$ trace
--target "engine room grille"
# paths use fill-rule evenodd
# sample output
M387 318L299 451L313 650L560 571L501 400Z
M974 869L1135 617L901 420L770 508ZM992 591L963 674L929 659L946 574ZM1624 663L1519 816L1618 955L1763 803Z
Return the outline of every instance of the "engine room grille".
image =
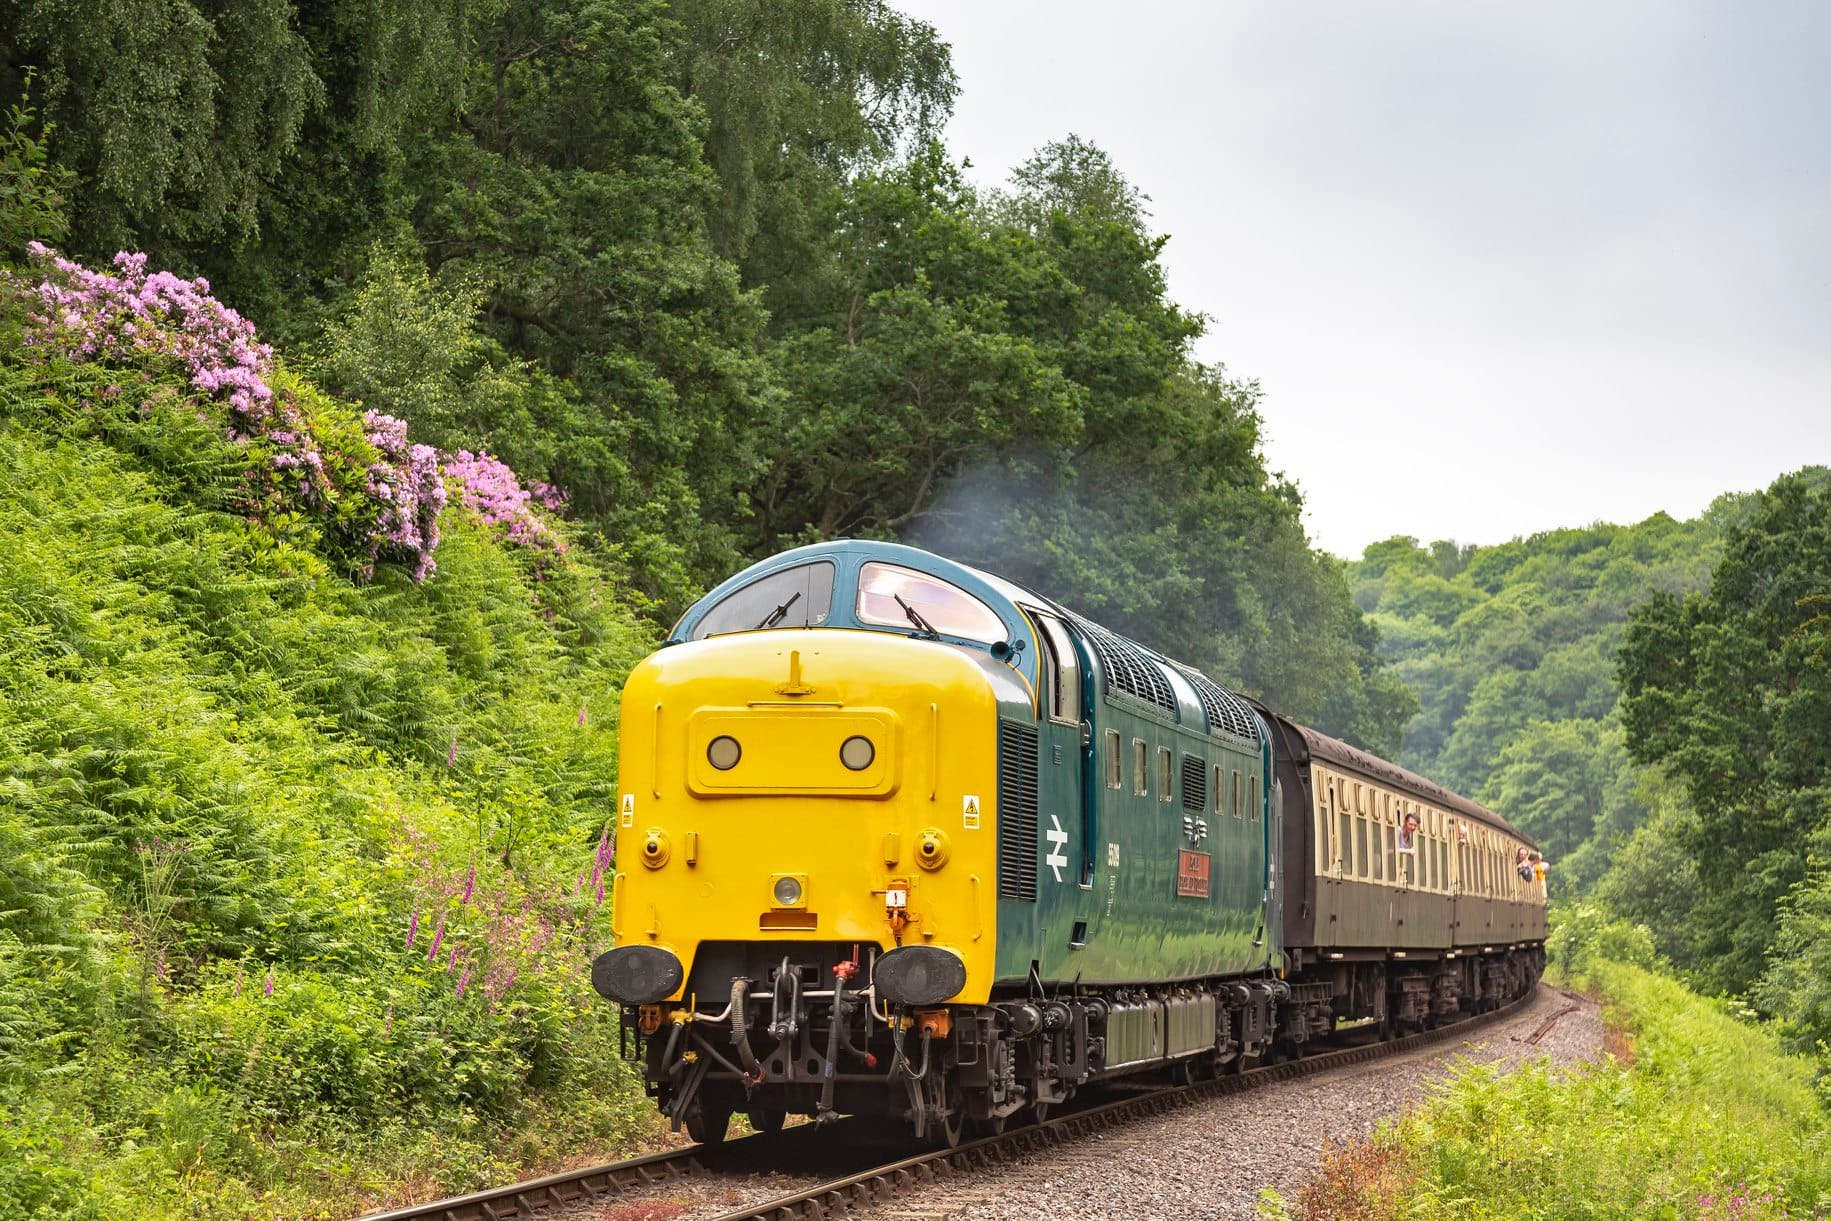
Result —
M998 730L997 815L998 897L1034 901L1036 897L1037 875L1038 740L1036 727L1010 721L1000 721Z
M1194 687L1203 706L1211 732L1228 734L1257 743L1259 736L1256 719L1245 702L1216 684L1198 671L1179 667L1180 672Z
M1118 689L1175 715L1178 710L1176 698L1160 663L1134 642L1113 634L1084 620L1077 620L1077 626L1094 647L1099 657L1107 690Z
M1206 782L1207 766L1204 759L1184 753L1181 764L1182 780L1182 807L1195 811L1204 810L1206 803Z

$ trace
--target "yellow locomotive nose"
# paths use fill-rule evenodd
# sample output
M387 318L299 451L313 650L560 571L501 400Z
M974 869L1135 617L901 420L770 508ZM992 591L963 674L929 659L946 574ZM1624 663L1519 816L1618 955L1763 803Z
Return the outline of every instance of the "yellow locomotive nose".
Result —
M980 653L881 633L814 629L728 636L666 648L634 670L624 692L619 855L645 866L618 875L613 921L617 944L664 948L685 966L675 996L694 994L693 964L719 956L727 990L734 961L765 960L770 944L798 951L825 942L834 958L875 958L906 944L930 947L961 963L960 973L927 961L923 992L956 980L961 1001L987 996L993 972L996 874L995 810L998 685L1011 671Z

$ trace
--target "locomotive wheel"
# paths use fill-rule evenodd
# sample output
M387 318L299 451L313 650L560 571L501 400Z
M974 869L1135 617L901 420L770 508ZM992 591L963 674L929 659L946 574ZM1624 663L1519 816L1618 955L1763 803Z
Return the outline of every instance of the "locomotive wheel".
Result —
M1052 1103L1045 1101L1037 1101L1031 1103L1023 1115L1029 1122L1040 1125L1046 1122L1051 1109Z
M963 1107L955 1106L940 1120L939 1131L940 1140L948 1148L957 1147L963 1139L966 1123Z
M732 1113L732 1108L701 1108L686 1118L685 1125L689 1136L695 1141L710 1148L721 1146L726 1137Z
M787 1112L781 1108L760 1108L747 1111L747 1117L750 1124L755 1131L762 1134L778 1134L784 1126Z
M955 1084L947 1084L937 1081L932 1089L927 1092L930 1104L937 1107L945 1099L947 1114L933 1120L929 1133L945 1148L955 1148L961 1143L967 1126L965 1100L960 1087Z

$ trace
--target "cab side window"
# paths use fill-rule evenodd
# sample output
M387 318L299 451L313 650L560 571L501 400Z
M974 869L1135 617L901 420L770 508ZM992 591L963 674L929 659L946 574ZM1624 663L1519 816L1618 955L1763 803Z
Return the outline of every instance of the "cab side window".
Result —
M1043 679L1041 700L1043 713L1050 719L1061 723L1078 724L1082 721L1079 661L1067 632L1058 619L1040 612L1027 611L1038 627L1043 656L1040 671Z
M711 636L770 628L810 628L826 624L831 611L835 567L830 561L818 561L770 573L727 595L704 615L691 632L690 640L702 640Z

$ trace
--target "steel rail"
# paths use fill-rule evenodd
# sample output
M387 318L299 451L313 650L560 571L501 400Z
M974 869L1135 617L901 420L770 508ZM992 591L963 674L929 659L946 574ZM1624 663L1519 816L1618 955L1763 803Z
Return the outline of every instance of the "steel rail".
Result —
M632 1190L640 1190L658 1182L674 1180L705 1172L699 1144L683 1148L555 1174L502 1187L363 1216L362 1221L497 1221L529 1215L538 1209L602 1197L616 1198Z
M1526 1041L1528 1044L1536 1046L1541 1040L1561 1018L1577 1010L1580 1006L1573 1004L1564 1007L1551 1014Z
M793 1221L846 1215L853 1207L874 1207L952 1172L1000 1164L1017 1155L1084 1138L1101 1129L1216 1098L1374 1060L1461 1037L1515 1012L1537 995L1537 987L1511 1004L1459 1022L1395 1040L1324 1053L1107 1103L1009 1132L922 1154L718 1215L713 1221Z

